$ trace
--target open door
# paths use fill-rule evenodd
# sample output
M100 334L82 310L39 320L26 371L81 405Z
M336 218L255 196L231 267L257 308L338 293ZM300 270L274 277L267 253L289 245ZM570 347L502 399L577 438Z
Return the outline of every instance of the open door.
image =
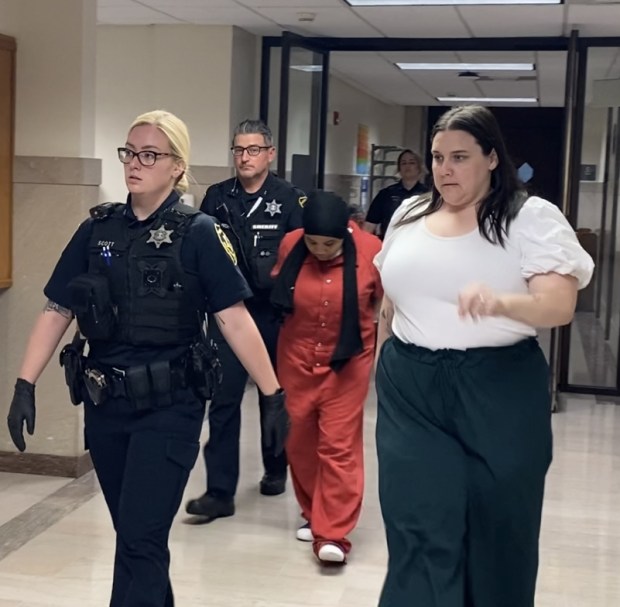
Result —
M282 37L278 136L278 159L277 168L279 176L288 180L305 191L323 187L324 183L326 130L329 68L329 51L323 48L317 43L285 31Z

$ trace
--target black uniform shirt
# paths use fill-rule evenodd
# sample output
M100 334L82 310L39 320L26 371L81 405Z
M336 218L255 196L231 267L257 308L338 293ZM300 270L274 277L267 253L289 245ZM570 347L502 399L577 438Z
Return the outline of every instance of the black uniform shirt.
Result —
M379 191L373 200L368 210L365 221L374 224L380 224L380 229L379 234L382 239L384 236L393 214L403 201L413 196L423 194L429 191L428 187L418 181L411 190L407 190L401 180Z
M183 240L181 251L181 261L185 270L199 276L204 296L207 301L207 310L216 313L250 297L252 293L246 281L233 261L234 255L228 252L216 231L213 219L203 214L198 214L192 218ZM88 271L89 245L93 229L93 219L89 218L80 225L63 252L44 290L46 297L62 306L70 309L72 304L67 286L73 278ZM103 362L120 366L127 366L157 360L168 360L175 357L179 352L177 347L133 346L127 344L111 343ZM150 217L143 221L137 219L130 205L130 198L128 196L125 216L130 229L138 229L149 223L156 217L179 200L177 192L172 192L161 206ZM198 301L196 308L200 307Z
M269 273L277 258L278 248L284 234L302 226L302 211L306 198L304 192L287 182L269 173L260 189L254 193L246 193L237 178L232 178L209 187L201 205L201 210L217 219L233 244L238 257L240 268L257 298L268 300L271 284Z

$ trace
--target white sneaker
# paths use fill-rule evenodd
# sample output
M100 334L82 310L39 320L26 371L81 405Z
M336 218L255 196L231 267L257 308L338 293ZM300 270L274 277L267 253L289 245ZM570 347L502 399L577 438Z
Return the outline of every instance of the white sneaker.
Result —
M312 542L314 539L310 526L310 523L306 523L298 528L296 533L296 537L299 541L308 542Z
M346 558L345 553L341 547L335 544L331 543L326 543L321 546L317 555L319 560L323 562L334 563L344 563Z

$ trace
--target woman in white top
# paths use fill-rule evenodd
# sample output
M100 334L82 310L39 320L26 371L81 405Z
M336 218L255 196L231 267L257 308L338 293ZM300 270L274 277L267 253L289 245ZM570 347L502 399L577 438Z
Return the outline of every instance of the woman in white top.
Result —
M379 322L377 377L378 407L377 435L380 497L389 550L388 570L379 605L388 607L533 607L538 561L538 542L545 477L552 455L548 366L536 340L536 328L562 326L573 319L578 289L588 285L594 264L579 244L570 225L555 205L524 193L492 112L478 105L453 108L440 118L431 133L433 184L431 195L406 200L393 216L381 253L375 259L386 291Z

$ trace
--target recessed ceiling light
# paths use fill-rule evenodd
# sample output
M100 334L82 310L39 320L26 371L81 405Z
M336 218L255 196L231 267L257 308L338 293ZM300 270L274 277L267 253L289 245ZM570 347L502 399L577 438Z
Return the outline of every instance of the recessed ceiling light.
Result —
M322 72L323 68L322 65L291 65L290 68L296 70L306 72Z
M450 96L448 97L436 97L437 101L449 103L537 103L539 99L532 97L512 97L514 98L506 97L505 98L499 97L454 97Z
M565 0L345 0L351 7L398 6L426 6L449 5L544 5L556 5L563 4Z
M533 63L427 63L413 63L399 62L395 65L403 70L449 70L462 72L467 71L532 71L536 68Z

